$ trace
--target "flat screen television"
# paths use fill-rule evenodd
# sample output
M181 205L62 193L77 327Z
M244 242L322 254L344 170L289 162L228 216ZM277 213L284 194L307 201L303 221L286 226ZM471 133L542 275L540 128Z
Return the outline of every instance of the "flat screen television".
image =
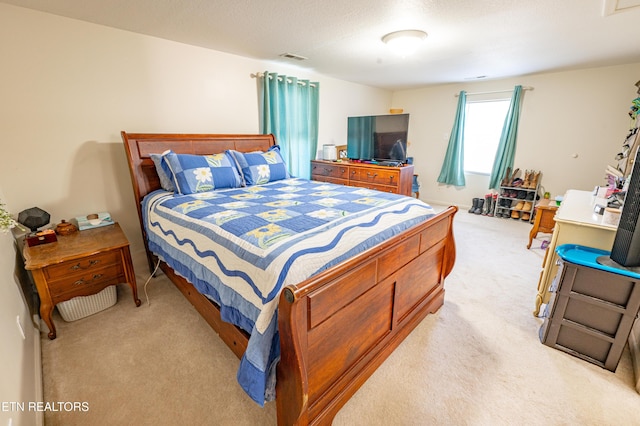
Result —
M348 117L347 157L352 160L398 161L403 163L407 162L407 140L409 121L409 114L393 114L387 115Z

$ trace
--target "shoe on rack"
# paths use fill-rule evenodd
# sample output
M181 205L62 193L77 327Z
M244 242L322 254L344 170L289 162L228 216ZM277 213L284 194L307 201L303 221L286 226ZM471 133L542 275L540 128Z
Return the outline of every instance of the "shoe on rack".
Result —
M516 220L520 218L520 212L517 210L513 210L511 213L511 218Z
M513 208L513 210L517 210L519 211L524 209L525 202L523 201L519 201Z
M502 217L505 218L509 218L511 214L510 208L511 210L512 202L514 200L508 199L504 199L504 205L505 209L503 209L502 213Z
M521 220L525 221L529 221L531 216L529 212L523 212L521 216Z
M527 196L527 191L521 190L520 189L517 193L517 194L516 198L521 199L525 199Z
M528 170L525 170L524 178L522 186L524 188L529 188L529 186L531 179L531 174L533 173Z
M529 185L529 189L535 189L537 188L540 177L541 172L534 172Z
M510 185L509 184L511 179L510 176L511 168L509 167L507 167L506 173L504 178L503 178L501 182L501 186L505 187Z
M515 184L522 181L523 180L519 178L520 169L519 168L515 168L511 176L510 185L511 186L513 187L517 185Z
M529 192L526 197L525 199L528 201L533 201L535 197L535 193L533 192Z

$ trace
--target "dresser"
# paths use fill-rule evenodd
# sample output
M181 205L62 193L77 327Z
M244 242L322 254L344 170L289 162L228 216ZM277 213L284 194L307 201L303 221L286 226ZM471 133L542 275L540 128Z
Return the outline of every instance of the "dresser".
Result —
M390 167L373 164L349 162L347 161L336 162L320 160L311 160L311 179L313 180L340 184L350 186L361 187L411 196L413 183L413 165L406 165L399 167Z
M98 293L111 285L126 283L131 287L135 305L140 306L141 302L137 295L137 287L129 249L129 243L119 225L115 224L78 232L58 237L56 242L29 247L25 245L23 252L26 269L31 271L40 297L40 316L49 328L48 338L56 339L56 330L52 320L52 312L56 304L66 301L78 296L86 296Z
M554 216L555 226L550 242L543 261L543 269L540 275L535 303L534 315L538 316L542 304L548 304L550 297L549 289L553 280L557 273L558 257L555 248L563 244L573 244L611 251L617 228L603 223L603 216L594 212L595 199L591 191L569 190L565 195L561 205Z

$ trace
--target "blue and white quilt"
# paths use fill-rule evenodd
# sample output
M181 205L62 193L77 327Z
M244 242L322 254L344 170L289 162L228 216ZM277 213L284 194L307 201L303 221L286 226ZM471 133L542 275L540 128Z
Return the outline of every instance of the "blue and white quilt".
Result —
M143 202L144 221L150 249L190 282L202 293L219 305L222 319L238 326L250 333L248 347L241 361L237 377L244 390L260 405L275 398L275 367L280 355L279 338L277 327L277 304L282 286L298 283L359 253L434 215L433 208L413 198L361 188L297 179L286 179L265 184L186 195L177 195L161 190L150 193Z

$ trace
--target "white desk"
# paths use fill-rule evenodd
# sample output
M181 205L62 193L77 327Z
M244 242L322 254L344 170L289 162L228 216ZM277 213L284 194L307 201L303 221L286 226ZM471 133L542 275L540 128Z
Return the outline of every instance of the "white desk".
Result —
M603 223L603 216L594 213L595 199L591 191L568 190L562 203L555 215L555 222L554 231L543 262L543 267L538 285L538 292L536 297L534 315L539 315L541 305L549 302L550 297L549 288L556 275L558 255L554 252L557 246L569 243L611 251L617 227Z
M543 268L538 285L538 292L536 297L534 315L539 316L541 305L549 302L550 297L549 288L557 272L557 261L558 257L555 251L556 246L568 243L581 245L611 251L617 228L603 223L603 216L594 213L595 199L591 191L568 190L554 218L556 222L550 244L547 249L543 263ZM635 388L640 394L640 321L636 321L628 340L635 374Z

